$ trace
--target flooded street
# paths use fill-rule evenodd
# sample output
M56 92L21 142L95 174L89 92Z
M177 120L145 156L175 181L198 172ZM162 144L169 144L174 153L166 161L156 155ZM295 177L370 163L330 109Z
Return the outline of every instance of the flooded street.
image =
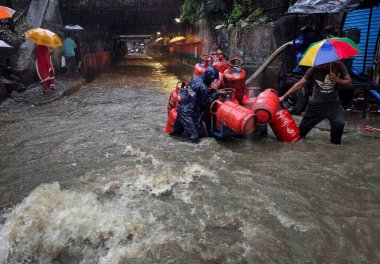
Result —
M343 135L342 146L329 144L329 131L314 129L305 141L292 144L278 142L270 131L269 137L222 140L204 139L197 145L188 144L185 137L172 138L164 134L167 117L166 105L169 93L178 81L191 76L178 76L165 70L161 64L149 57L128 57L121 65L81 88L77 93L46 105L16 107L0 113L0 263L220 263L377 263L380 257L380 140L351 133Z

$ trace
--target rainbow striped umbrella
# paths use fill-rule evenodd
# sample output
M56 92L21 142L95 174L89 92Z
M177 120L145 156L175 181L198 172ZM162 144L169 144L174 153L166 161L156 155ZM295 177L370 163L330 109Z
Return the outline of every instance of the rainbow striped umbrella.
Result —
M0 19L4 19L11 18L16 11L8 7L4 6L1 6L0 4Z
M312 44L309 47L304 53L299 65L306 66L315 66L339 60L360 54L360 49L351 39L347 38L341 38L333 37L335 38L330 38L319 41Z

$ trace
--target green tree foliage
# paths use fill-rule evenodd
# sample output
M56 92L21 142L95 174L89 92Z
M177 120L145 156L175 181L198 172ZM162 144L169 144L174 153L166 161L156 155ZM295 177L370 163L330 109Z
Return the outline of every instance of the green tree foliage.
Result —
M235 23L242 19L244 15L244 9L242 5L235 3L234 7L229 17L229 21L227 21L231 23Z
M193 22L200 18L200 14L204 18L205 18L209 25L214 26L218 24L225 24L229 23L236 24L242 19L249 18L250 22L258 21L258 20L266 22L267 18L264 14L263 9L254 7L255 0L236 0L232 1L218 0L183 0L183 3L181 7L181 17L191 22Z
M191 22L193 22L197 20L198 18L198 14L200 13L202 6L202 0L184 0L182 5L181 6L181 17Z
M250 13L248 17L250 21L254 21L261 20L265 21L269 18L264 15L264 10L261 8L257 8L255 9L251 12Z

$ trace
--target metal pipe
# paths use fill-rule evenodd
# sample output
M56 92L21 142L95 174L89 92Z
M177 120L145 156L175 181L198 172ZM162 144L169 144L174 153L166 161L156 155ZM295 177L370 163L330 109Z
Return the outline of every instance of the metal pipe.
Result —
M252 81L257 78L257 76L261 74L264 70L277 56L289 46L293 45L293 41L291 41L289 42L284 44L275 51L265 62L251 77L246 80L246 85L247 85Z
M366 74L365 70L366 66L366 62L368 49L368 44L370 33L371 26L372 14L372 6L370 9L368 25L367 31L367 35L365 48L364 59L363 69L363 73Z
M342 37L343 29L345 21L347 17L347 12L344 12L344 13L341 19L340 24L338 35L338 37Z

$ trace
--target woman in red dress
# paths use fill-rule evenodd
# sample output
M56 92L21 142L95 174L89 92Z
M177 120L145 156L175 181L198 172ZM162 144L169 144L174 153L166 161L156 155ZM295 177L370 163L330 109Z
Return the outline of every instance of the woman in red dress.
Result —
M43 90L43 93L46 93L49 88L53 90L54 90L55 82L55 76L54 69L51 62L50 51L49 47L41 45L37 45L35 49L36 66L37 72L38 75L41 81Z

